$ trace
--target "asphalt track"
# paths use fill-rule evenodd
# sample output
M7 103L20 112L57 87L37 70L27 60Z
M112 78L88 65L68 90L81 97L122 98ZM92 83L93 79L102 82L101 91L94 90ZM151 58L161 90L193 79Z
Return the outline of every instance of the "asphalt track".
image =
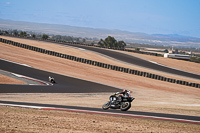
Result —
M21 65L5 61L0 59L0 69L14 73L26 76L44 81L48 82L48 77L51 76L55 78L56 82L57 83L52 86L42 85L16 85L0 84L0 93L86 93L105 92L115 92L120 91L120 89L105 85L88 81L74 78L72 77L65 76L37 69ZM65 71L69 71L71 70L67 70Z
M155 70L156 70L169 73L178 75L192 78L199 79L200 79L200 75L195 74L179 70L163 66L147 61L140 58L138 58L134 56L129 55L121 52L113 51L115 50L110 50L102 48L98 48L94 47L81 45L67 44L62 44L65 45L81 48L92 51L100 53L113 58L121 61L136 65L143 67L148 68Z
M86 113L103 114L107 115L124 116L130 117L145 118L156 119L163 120L167 120L174 121L191 123L200 124L200 117L196 116L178 115L172 114L154 113L149 112L131 111L124 111L116 110L112 109L104 110L100 108L81 107L74 106L56 105L48 104L30 103L22 102L4 101L0 101L0 105L14 106L19 107L23 107L40 109L51 110L67 111L80 112Z

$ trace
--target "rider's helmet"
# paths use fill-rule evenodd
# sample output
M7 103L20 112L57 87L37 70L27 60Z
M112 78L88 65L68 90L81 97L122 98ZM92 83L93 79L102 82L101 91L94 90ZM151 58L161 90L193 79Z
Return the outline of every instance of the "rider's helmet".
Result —
M123 91L124 93L128 91L126 90L125 88Z

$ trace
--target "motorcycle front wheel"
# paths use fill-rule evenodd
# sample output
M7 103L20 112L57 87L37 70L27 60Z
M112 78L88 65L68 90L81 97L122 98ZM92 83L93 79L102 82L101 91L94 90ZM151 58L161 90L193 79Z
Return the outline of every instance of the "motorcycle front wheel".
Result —
M110 105L110 102L106 102L102 107L102 109L106 110L109 109Z
M121 111L126 111L131 107L131 103L129 102L123 102L121 105Z

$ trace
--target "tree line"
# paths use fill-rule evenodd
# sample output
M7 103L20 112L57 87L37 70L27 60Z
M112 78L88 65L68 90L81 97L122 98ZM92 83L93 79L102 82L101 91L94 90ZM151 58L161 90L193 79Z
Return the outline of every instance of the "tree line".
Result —
M104 39L106 40L100 39L100 41L98 43L99 46L101 47L116 48L125 48L126 44L124 41L117 41L114 37L108 36L108 37Z
M0 30L0 36L1 34L4 35L11 35L20 37L24 37L39 38L46 39L44 40L49 39L63 41L71 42L86 43L94 43L91 38L84 38L76 37L68 36L56 35L52 35L39 33L35 33L31 31L26 32L28 31L14 30Z

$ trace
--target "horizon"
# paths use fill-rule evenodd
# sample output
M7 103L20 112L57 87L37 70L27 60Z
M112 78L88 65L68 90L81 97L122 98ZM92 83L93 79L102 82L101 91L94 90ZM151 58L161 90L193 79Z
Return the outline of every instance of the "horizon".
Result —
M0 20L7 21L17 22L22 23L20 22L24 23L41 24L53 25L66 26L80 28L84 28L97 30L101 30L116 31L127 32L131 33L135 34L133 33L140 34L149 35L158 36L156 35L161 36L170 36L175 37L173 36L182 37L187 37L196 38L200 39L200 37L196 37L183 35L177 34L164 34L158 33L154 34L150 34L142 32L134 32L123 30L117 29L113 29L97 28L88 27L74 26L71 25L57 24L41 23L35 22L22 21L18 21L6 19L1 19L0 17ZM11 28L6 28L4 29L17 30L22 30L20 29L15 29L17 28L11 29L13 28L9 29ZM31 32L32 30L32 29L30 30L25 30L23 31ZM51 33L45 33L48 34L53 34Z
M98 29L118 30L131 32L134 33L159 34L164 34L168 35L172 34L176 34L180 35L200 38L200 15L199 11L200 5L200 1L196 0L184 0L186 1L178 0L170 0L166 1L152 0L127 0L123 1L117 0L112 0L108 1L104 0L99 1L97 0L70 0L66 1L62 0L58 1L47 0L43 0L38 3L38 1L31 1L21 0L20 2L12 0L2 0L0 3L0 19L16 21L32 22L37 23L55 24L89 28Z

